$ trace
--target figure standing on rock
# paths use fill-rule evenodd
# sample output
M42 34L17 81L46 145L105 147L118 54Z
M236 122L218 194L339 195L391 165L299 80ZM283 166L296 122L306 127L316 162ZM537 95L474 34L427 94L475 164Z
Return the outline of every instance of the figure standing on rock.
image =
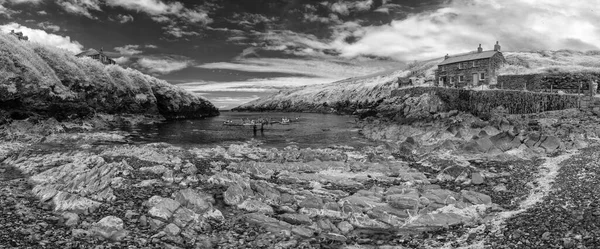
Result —
M592 76L590 78L590 94L591 96L595 96L597 91L598 85L598 83L596 77Z

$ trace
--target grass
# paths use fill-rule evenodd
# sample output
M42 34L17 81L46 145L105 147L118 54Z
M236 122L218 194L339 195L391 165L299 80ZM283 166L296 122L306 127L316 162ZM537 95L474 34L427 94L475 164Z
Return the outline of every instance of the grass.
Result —
M217 110L208 101L192 93L161 80L144 74L131 68L125 69L118 65L105 65L100 62L90 58L79 58L66 50L33 42L20 41L10 35L0 33L0 103L7 102L20 102L24 108L47 108L48 103L70 102L85 105L98 111L112 113L120 112L139 113L148 113L156 110L157 102L160 95L162 109L169 112L184 108L190 112L200 111L199 107Z

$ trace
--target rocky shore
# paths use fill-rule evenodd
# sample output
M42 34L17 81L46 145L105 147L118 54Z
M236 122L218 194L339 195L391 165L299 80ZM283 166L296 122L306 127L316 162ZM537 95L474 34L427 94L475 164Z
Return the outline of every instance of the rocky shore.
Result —
M409 106L401 117L390 116L380 109L380 117L363 120L361 124L364 136L381 141L381 146L359 148L337 145L324 149L289 147L282 149L268 148L252 142L212 148L182 148L163 143L134 144L127 140L127 133L108 129L114 125L152 121L133 116L127 117L102 115L92 119L78 119L61 122L51 119L13 121L2 126L0 152L1 204L4 215L0 221L0 244L11 247L120 248L464 248L542 248L546 245L569 248L594 248L597 230L593 222L581 223L595 217L595 172L587 163L593 161L600 130L596 128L599 118L573 109L532 115L508 115L500 109L486 121L469 114L435 108L436 100L423 95L412 101L403 100Z

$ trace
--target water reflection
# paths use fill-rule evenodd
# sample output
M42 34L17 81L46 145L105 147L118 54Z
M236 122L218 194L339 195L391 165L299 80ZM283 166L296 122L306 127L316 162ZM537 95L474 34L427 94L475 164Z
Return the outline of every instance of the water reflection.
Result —
M163 142L183 146L213 146L217 144L225 145L232 143L254 140L258 140L270 147L283 147L293 144L303 147L327 147L331 145L347 145L355 147L361 147L372 143L362 137L359 133L353 117L327 114L281 113L252 113L222 112L221 116L197 120L169 121L152 125L143 125L126 129L132 133L131 139L135 142ZM287 117L292 121L287 125L277 124L270 124L264 125L264 129L261 133L260 123L255 131L252 126L234 126L222 125L227 119L240 124L245 120L257 120L260 118L274 120L280 120Z

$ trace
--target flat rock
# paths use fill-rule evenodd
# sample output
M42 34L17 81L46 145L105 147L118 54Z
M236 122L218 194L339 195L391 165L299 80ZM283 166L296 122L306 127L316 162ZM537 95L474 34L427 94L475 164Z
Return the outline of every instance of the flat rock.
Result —
M481 174L482 173L477 172L473 172L471 175L471 183L476 185L483 184L484 182L484 180Z
M106 216L96 223L94 223L90 229L92 235L115 241L119 241L123 239L129 233L124 228L124 223L120 218L113 216Z
M152 206L148 212L151 216L161 218L167 220L173 215L173 212L179 208L181 204L178 202L172 199L168 198L162 198L159 202Z
M299 214L288 213L281 215L280 214L279 218L284 221L294 225L312 224L312 221L309 216L303 214Z
M174 194L173 193L173 198L183 206L188 208L198 213L202 213L211 208L214 201L213 197L206 194L197 192L194 190L188 188L188 189L181 190Z
M492 203L491 197L487 195L478 192L472 191L462 190L460 195L471 203L475 205L482 204L488 205Z
M262 202L258 200L250 199L249 199L236 206L240 209L242 209L251 212L256 212L268 214L273 214L274 212L273 208L269 205Z

